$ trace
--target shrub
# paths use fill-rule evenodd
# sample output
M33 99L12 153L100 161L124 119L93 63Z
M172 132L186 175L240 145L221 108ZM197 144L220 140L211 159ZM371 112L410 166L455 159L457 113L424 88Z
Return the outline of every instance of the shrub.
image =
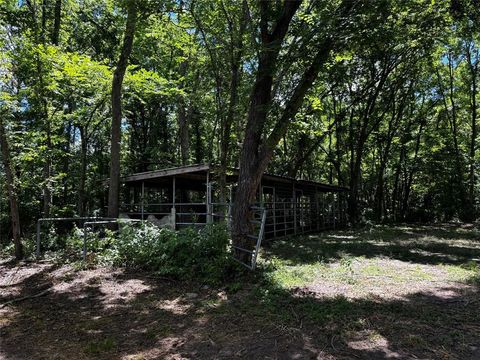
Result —
M115 265L139 268L156 271L163 275L186 278L201 278L210 282L215 282L221 279L230 261L228 250L229 237L227 229L222 225L209 225L199 229L189 228L178 231L164 228L160 229L153 225L145 223L140 225L122 225L117 241L112 244L112 248L106 251L105 256L110 257Z

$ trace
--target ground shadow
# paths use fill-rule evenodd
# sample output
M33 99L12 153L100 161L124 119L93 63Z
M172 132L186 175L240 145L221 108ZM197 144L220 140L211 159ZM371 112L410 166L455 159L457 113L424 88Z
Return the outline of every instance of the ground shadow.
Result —
M243 358L298 359L319 358L352 359L413 358L478 358L480 342L479 290L477 285L461 288L444 288L448 296L439 296L421 292L412 293L402 299L388 300L376 297L357 299L317 297L306 289L285 290L272 282L267 270L248 275L231 290L207 288L196 284L173 282L157 278L154 274L129 272L107 269L73 271L51 267L20 282L21 292L15 297L36 294L40 289L38 285L53 287L53 291L44 296L15 303L2 310L0 358L9 359L158 359L168 358L217 359Z

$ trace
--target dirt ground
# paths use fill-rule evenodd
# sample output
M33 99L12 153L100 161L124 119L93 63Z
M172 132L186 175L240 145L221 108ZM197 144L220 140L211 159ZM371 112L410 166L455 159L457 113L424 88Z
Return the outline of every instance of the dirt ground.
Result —
M265 248L259 272L216 289L202 284L180 282L157 277L153 274L101 267L80 270L77 265L60 265L47 262L25 262L18 264L8 259L0 261L0 359L296 359L480 359L480 299L479 288L480 238L476 229L468 227L415 227L407 226L361 231L340 231L284 240Z

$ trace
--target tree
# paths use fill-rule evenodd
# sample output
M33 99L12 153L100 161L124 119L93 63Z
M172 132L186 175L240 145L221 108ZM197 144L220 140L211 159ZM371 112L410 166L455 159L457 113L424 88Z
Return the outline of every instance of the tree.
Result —
M258 52L256 76L250 96L246 126L240 158L240 163L238 183L233 210L232 239L235 246L242 248L250 247L248 236L251 227L249 221L251 214L250 207L255 199L257 188L277 145L286 132L290 123L297 113L302 104L304 97L313 85L321 69L334 46L333 34L353 5L351 1L344 1L340 6L338 17L327 34L322 34L323 38L318 40L315 54L301 75L299 80L286 103L283 111L274 123L272 131L267 135L265 134L268 115L271 108L275 71L278 66L278 59L290 25L294 16L301 5L301 1L287 1L275 10L270 2L260 2L259 6L260 48ZM241 260L248 260L248 253L237 250L235 256Z
M122 92L122 84L128 63L128 59L132 50L136 24L137 22L137 4L132 0L127 1L127 17L125 29L122 49L113 75L111 100L112 104L111 150L110 155L111 159L110 168L110 176L108 206L108 217L117 218L119 214L120 167L121 132L122 112L122 106L121 102Z
M17 260L21 260L23 257L23 249L21 241L21 232L19 210L17 192L17 186L16 181L12 167L10 157L10 152L5 125L3 119L4 114L0 114L0 145L4 170L6 177L6 182L10 207L10 211L12 231L12 236L14 241L15 251L15 256Z

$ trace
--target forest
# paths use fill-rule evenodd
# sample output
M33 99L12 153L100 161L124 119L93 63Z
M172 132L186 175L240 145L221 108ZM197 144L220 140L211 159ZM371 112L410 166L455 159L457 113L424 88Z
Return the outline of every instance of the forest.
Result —
M238 193L249 204L260 173L267 172L348 186L348 214L352 223L378 222L474 220L477 216L478 184L477 127L479 59L478 4L474 1L305 1L252 3L246 1L3 1L1 5L1 133L2 145L1 207L2 243L33 231L35 219L42 217L84 216L99 212L118 215L118 184L106 203L102 181L130 173L187 164L216 163L225 169L238 166L248 186Z
M477 304L480 279L480 234L476 225L480 214L479 94L480 78L480 1L469 0L0 0L0 275L5 282L0 289L6 321L0 320L0 358L49 358L48 341L64 340L54 346L59 359L81 348L79 358L233 358L384 358L397 355L404 358L480 358L478 315L460 304ZM208 226L203 230L187 228L177 232L149 226L140 229L131 224L120 235L110 226L85 249L83 263L78 258L85 232L75 228L68 234L50 226L41 243L48 253L41 262L17 262L34 257L38 218L119 218L126 175L211 163L219 170L215 182L221 203L227 199L233 168L237 179L229 226ZM245 262L251 255L234 250L253 246L249 235L256 198L264 173L345 188L345 227L310 236L290 237L265 244L256 274L244 273L230 258ZM63 338L59 324L44 340L39 334L54 321L47 313L55 303L60 313L84 301L98 303L109 323L83 324L81 312L69 313L72 328L81 334L79 344ZM128 325L140 318L146 327L138 333L111 319L124 304ZM245 336L219 338L232 314ZM144 317L142 309L160 316L148 293L161 298L165 318ZM255 330L277 334L260 345L249 347ZM194 323L200 340L176 325L178 318ZM39 347L23 341L21 353L14 345L20 334L30 334ZM367 339L363 349L353 346L354 333ZM201 314L211 314L211 329L200 326ZM406 325L388 325L390 317L404 318ZM414 320L411 307L424 309L423 317ZM30 330L27 317L34 312L38 320ZM458 325L457 334L447 331L451 320ZM89 330L109 334L94 340ZM240 308L253 322L234 315ZM91 294L73 300L74 290ZM436 328L441 337L419 330ZM155 271L157 283L142 271ZM377 319L367 309L377 308ZM170 324L159 329L157 321ZM175 346L164 339L178 339ZM321 278L331 285L319 286ZM130 333L125 344L121 334ZM124 294L114 287L125 286Z

